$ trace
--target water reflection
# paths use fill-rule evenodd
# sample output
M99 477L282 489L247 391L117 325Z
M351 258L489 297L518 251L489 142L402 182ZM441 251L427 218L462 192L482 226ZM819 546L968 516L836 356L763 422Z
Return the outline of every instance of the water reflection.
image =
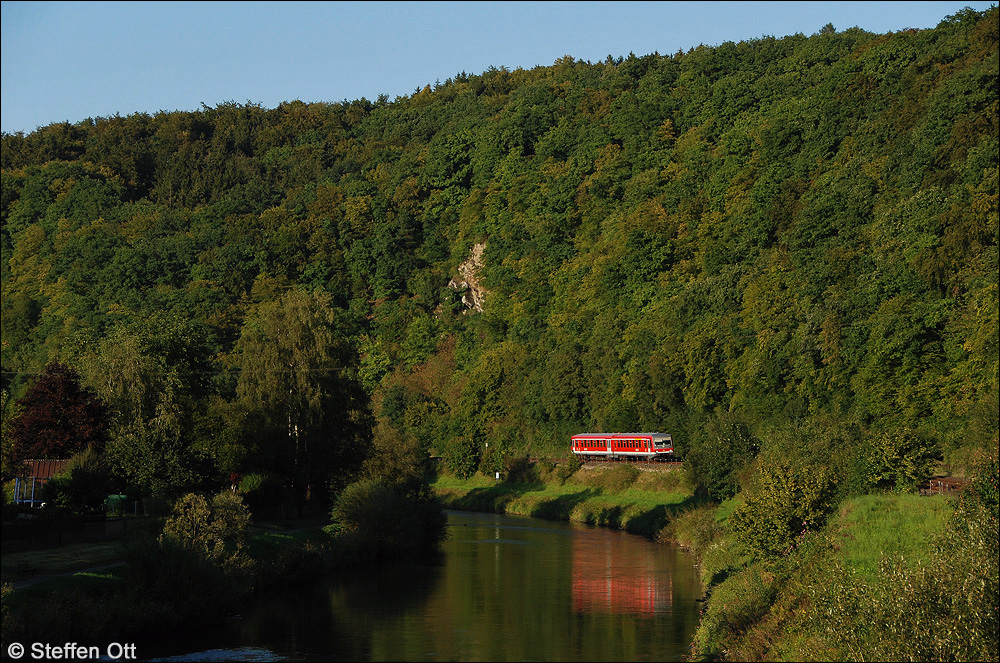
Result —
M152 661L166 663L177 663L190 661L213 662L238 661L257 663L268 663L287 660L286 658L266 649L250 647L231 649L214 649L198 652L194 654L187 654L162 658L148 659Z
M474 660L585 661L681 661L697 625L698 581L690 561L678 551L627 534L575 524L483 514L457 512L449 514L450 537L436 563L390 565L362 570L261 598L238 620L232 620L228 633L215 633L203 640L165 653L197 652L182 660L201 660L212 649L251 654L261 660L426 661Z
M602 535L595 532L588 536L573 537L573 569L572 592L575 612L597 612L630 614L647 617L670 610L673 602L673 579L669 569L660 568L655 549L636 546L634 542L613 532L606 532Z

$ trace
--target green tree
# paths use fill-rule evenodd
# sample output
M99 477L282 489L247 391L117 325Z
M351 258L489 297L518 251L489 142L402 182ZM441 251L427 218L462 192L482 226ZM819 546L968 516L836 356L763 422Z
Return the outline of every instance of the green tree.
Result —
M931 445L916 432L909 429L886 431L872 435L862 448L866 470L866 478L871 488L882 489L915 490L918 484L929 478L931 466L935 455Z
M432 551L445 536L446 519L439 503L428 488L391 483L387 484L372 480L363 480L349 485L339 494L331 513L333 521L345 531L356 548L367 559L393 557L409 558L416 554Z
M331 306L331 297L321 291L308 292L292 288L275 300L261 303L248 316L234 350L234 361L240 372L236 389L238 397L248 411L256 413L262 426L258 434L261 441L260 454L254 461L266 469L283 474L306 500L330 482L343 482L357 470L364 456L364 444L370 437L368 402L357 376L357 358L349 337L349 329L344 315Z
M81 361L90 384L110 405L113 415L107 454L112 472L146 493L173 493L211 478L212 468L206 466L206 459L192 449L192 415L199 397L204 394L209 373L208 342L204 326L173 316L156 313L145 318L129 317L120 321L101 339L84 347Z
M14 443L12 433L13 422L17 417L18 409L15 401L9 397L8 389L0 389L0 454L0 464L0 480L4 483L19 474L20 464L16 459L14 453Z
M695 437L685 458L696 482L711 498L718 500L723 500L733 497L740 489L739 475L741 470L753 462L760 450L761 443L746 423L726 413L721 413L714 416L705 426L704 433Z

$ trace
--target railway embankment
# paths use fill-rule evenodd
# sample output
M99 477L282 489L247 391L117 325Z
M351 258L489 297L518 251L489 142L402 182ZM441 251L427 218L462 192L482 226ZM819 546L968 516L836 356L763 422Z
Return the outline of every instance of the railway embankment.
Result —
M481 475L465 478L441 473L431 486L446 508L536 517L554 520L572 521L616 528L655 539L672 517L705 501L694 495L694 489L679 465L659 464L556 463L538 461L529 465L516 475L500 479Z

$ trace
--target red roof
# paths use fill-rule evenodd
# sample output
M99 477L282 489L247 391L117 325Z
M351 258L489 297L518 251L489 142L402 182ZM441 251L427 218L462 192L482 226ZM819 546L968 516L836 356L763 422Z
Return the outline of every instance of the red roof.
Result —
M69 462L69 459L37 459L25 461L30 471L28 478L43 479L48 479L61 473Z

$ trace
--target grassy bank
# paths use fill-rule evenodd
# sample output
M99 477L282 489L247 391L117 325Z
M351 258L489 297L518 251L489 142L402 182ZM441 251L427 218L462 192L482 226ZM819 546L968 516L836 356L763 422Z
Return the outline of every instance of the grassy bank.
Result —
M727 529L727 519L735 501L688 512L667 529L697 552L708 601L692 647L694 660L996 660L996 525L951 497L885 494L847 498L823 530L805 536L794 550L777 559L762 560L750 555Z
M642 469L629 465L623 465L593 468L577 466L555 466L539 463L529 468L521 476L502 481L480 475L463 480L447 474L440 474L431 486L446 508L538 517L553 520L573 521L622 529L637 534L654 537L673 516L700 503L686 477L680 469L664 468Z
M840 547L840 556L846 567L873 581L878 574L882 558L900 559L911 565L930 564L931 545L935 537L944 531L949 517L954 511L954 499L942 496L927 497L911 494L894 495L868 495L851 498L844 503L831 524L831 535L835 537Z

